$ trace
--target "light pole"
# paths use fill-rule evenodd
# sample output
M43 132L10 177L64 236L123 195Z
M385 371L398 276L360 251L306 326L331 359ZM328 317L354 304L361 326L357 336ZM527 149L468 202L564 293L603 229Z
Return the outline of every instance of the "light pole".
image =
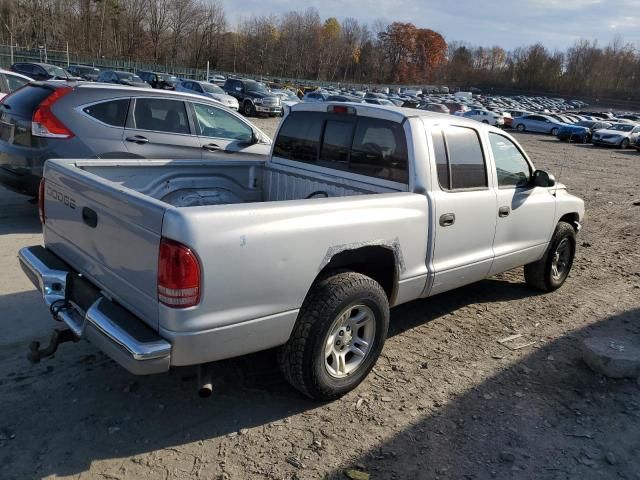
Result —
M3 21L3 23L6 29L9 31L10 35L10 54L11 64L15 63L14 62L13 39L13 33L12 31L6 23L6 22Z

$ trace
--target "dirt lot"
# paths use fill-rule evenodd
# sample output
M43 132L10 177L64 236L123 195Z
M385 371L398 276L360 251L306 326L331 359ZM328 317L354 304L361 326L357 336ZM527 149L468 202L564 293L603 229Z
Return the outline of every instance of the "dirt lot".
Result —
M63 345L57 355L31 368L25 358L28 337L46 335L50 323L40 300L20 272L14 255L20 246L39 242L37 214L24 198L4 193L0 214L0 328L0 475L1 479L59 478L105 479L248 478L295 479L345 478L345 468L369 473L372 479L640 479L640 386L634 381L611 381L590 371L580 359L579 342L587 335L599 332L640 339L640 205L640 153L562 144L552 138L525 134L517 136L538 167L549 170L587 201L587 219L572 276L559 292L539 296L525 286L520 270L456 291L394 309L390 337L373 374L354 392L330 404L313 404L289 388L279 376L272 351L220 363L215 370L215 395L206 401L197 397L192 370L178 370L170 374L136 379L87 344ZM512 351L496 341L515 334L531 346ZM272 135L275 121L257 120Z

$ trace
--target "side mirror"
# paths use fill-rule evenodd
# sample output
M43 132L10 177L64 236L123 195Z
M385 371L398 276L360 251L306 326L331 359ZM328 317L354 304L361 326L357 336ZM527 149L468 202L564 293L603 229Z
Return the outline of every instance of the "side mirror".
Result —
M556 182L555 178L553 175L546 172L542 170L537 170L533 174L532 181L533 187L539 187L546 188L555 186Z

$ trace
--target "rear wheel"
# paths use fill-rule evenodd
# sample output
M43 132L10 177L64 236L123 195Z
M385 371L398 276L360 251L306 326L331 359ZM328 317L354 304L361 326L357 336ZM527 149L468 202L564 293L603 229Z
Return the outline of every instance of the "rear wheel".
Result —
M560 130L556 127L557 128L553 128L550 133L552 134L550 135L556 136L557 136L557 135L559 131Z
M279 350L278 359L281 371L291 385L314 400L332 400L347 393L359 385L373 367L379 356L385 342L389 323L389 308L387 296L381 286L371 278L354 272L342 272L320 279L314 286L304 302L289 341Z
M628 148L630 143L629 141L630 140L626 138L624 139L623 139L620 145L621 150L622 149L626 149Z
M565 222L560 222L557 226L548 248L543 258L524 267L525 281L531 286L539 290L546 292L551 292L561 287L566 280L570 272L574 259L576 248L576 239L575 232L572 226Z

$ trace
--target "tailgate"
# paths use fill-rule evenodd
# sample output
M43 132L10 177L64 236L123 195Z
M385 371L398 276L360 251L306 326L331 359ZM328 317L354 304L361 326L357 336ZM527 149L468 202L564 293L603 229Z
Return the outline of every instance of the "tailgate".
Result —
M154 328L158 326L157 280L158 253L163 218L166 205L152 198L122 187L74 166L73 162L48 161L45 170L45 245L75 269L104 291L106 295L124 306Z

